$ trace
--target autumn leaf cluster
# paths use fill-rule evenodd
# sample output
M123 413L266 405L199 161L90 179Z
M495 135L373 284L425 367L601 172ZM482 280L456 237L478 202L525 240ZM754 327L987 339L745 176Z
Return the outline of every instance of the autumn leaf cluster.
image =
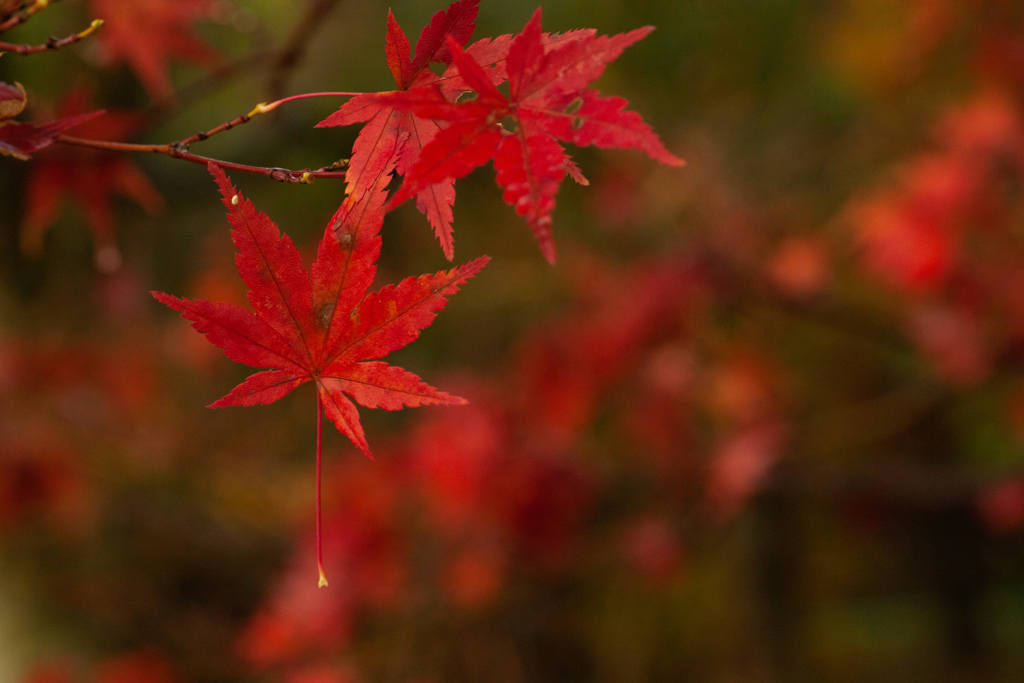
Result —
M448 272L408 279L368 297L366 291L374 277L385 210L413 196L433 226L447 258L452 258L451 217L455 180L493 158L504 199L525 217L549 262L556 258L550 228L554 197L566 172L581 180L582 175L557 141L636 148L667 164L679 164L637 114L622 111L626 101L585 89L623 49L648 34L651 27L609 38L584 29L556 37L542 33L538 9L519 36L481 40L463 49L473 32L478 0L458 0L423 29L411 59L409 41L389 12L386 46L387 62L401 91L355 96L319 126L366 122L355 143L346 176L346 198L328 225L309 276L302 269L295 245L231 186L222 170L211 164L229 214L239 267L256 317L232 305L195 302L158 293L156 298L182 313L231 359L256 367L275 368L252 376L211 407L273 403L307 380L316 382L319 404L338 428L369 456L369 448L350 397L365 407L390 409L434 403L462 402L423 383L418 377L377 360L414 340L456 288L483 268L485 257ZM392 171L404 177L402 186L384 203ZM427 68L432 61L447 64L441 77ZM510 98L495 87L508 79ZM501 127L505 118L512 118L511 131ZM476 97L459 102L469 92Z
M464 400L431 387L415 375L379 359L415 340L457 289L486 265L486 256L449 271L411 278L367 296L375 275L385 211L413 196L432 224L448 259L452 258L451 215L455 180L493 158L505 201L525 217L548 261L556 260L550 228L554 197L566 172L582 181L582 175L557 141L639 148L663 163L679 164L637 114L622 111L626 101L583 89L626 47L648 34L649 28L610 38L598 37L594 31L577 31L558 37L542 34L539 9L518 36L505 40L485 40L463 49L473 30L478 0L460 0L435 16L421 34L413 59L405 35L389 12L386 48L387 62L401 91L356 96L320 125L328 126L367 121L355 143L346 176L345 200L328 224L310 272L305 273L294 243L234 188L218 165L209 164L228 210L237 261L255 315L236 305L194 301L154 292L155 298L181 313L231 359L251 366L272 369L254 374L211 407L273 403L307 381L316 385L318 426L322 409L335 426L366 454L371 454L353 400L364 407L392 409L430 404L460 404ZM401 187L388 200L386 188L394 172L404 177ZM426 67L433 61L448 65L441 77ZM510 96L506 98L495 86L508 79ZM318 431L318 539L320 452ZM469 101L458 101L469 92L477 96ZM320 584L327 585L321 561ZM511 131L501 127L511 117Z
M412 197L427 216L447 258L453 258L451 205L455 200L454 180L493 160L497 181L504 191L502 198L526 219L546 259L554 263L556 254L551 232L552 212L560 185L566 174L586 185L584 176L558 141L576 144L640 149L659 162L677 166L683 162L669 152L637 113L623 111L627 101L586 88L625 48L649 34L651 26L608 38L586 28L562 34L543 33L539 8L519 35L477 41L465 47L477 12L476 1L460 0L443 13L438 13L417 41L415 56L410 62L409 41L389 12L386 55L399 90L355 97L318 125L337 126L366 122L356 141L347 177L348 191L357 193L374 178L382 161L381 141L394 143L403 184L389 201L391 208ZM440 76L425 67L435 61L447 66ZM509 92L507 98L497 87L507 81Z

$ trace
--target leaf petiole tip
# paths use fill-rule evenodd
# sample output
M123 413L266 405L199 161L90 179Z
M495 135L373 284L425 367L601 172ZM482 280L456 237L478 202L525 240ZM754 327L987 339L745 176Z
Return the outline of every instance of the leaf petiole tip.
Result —
M251 118L257 115L267 113L275 109L278 103L273 103L268 105L266 102L261 102L254 107L247 115L247 117Z

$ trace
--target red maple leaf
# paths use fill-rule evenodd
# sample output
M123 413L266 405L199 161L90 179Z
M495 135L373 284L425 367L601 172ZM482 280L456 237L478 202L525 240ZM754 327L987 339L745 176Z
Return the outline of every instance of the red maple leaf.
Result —
M336 112L319 123L317 127L339 126L366 122L354 145L346 177L348 192L358 194L363 187L371 185L388 160L378 151L381 140L390 140L396 149L398 173L404 176L412 171L425 149L448 123L382 102L377 92L354 97ZM385 49L388 65L400 90L380 94L399 93L422 87L436 88L445 102L452 102L473 89L454 64L449 40L463 46L472 34L479 0L457 0L446 10L437 12L418 39L414 57L411 61L409 42L389 10ZM417 208L426 215L436 234L446 258L453 260L452 208L455 198L454 180L456 175L420 185L415 193ZM493 39L484 37L464 49L481 67L492 84L497 85L507 80L506 63L512 36L503 35ZM597 35L593 29L580 29L560 34L541 34L543 46L572 42ZM586 184L586 180L572 162L567 162L566 169L577 181ZM449 66L440 77L426 67L431 63L443 63Z
M365 407L391 410L429 404L463 404L465 400L435 389L410 372L377 359L412 342L446 304L447 298L489 261L485 256L449 271L409 278L366 295L377 268L387 172L359 198L347 197L327 227L310 274L304 270L295 244L235 189L219 166L209 165L220 188L236 246L236 265L248 289L248 298L255 314L237 305L179 298L154 291L152 296L181 313L232 360L251 366L271 369L254 374L209 407L273 403L306 382L315 382L318 407L317 512L319 540L319 428L323 411L367 456L371 454L352 398ZM321 565L321 584L326 585Z
M454 102L439 84L431 83L401 91L367 96L366 101L449 123L422 152L388 206L394 206L417 194L425 187L444 180L462 177L493 158L498 182L504 190L504 199L526 218L546 258L553 263L556 254L551 237L551 213L559 187L566 173L578 178L578 171L558 140L584 145L641 149L658 162L680 166L684 161L671 154L637 113L623 110L628 101L618 97L603 97L595 90L585 88L627 47L645 37L654 27L645 27L613 36L599 36L589 31L574 32L569 40L545 41L538 9L519 35L511 41L505 63L510 89L507 97L495 87L493 75L453 40L448 41L453 63L466 86L477 94L473 100ZM502 125L507 118L512 128L508 129Z
M424 147L434 139L440 129L438 122L383 105L372 99L372 95L361 95L351 99L336 112L319 123L317 127L341 126L367 121L354 144L346 176L347 192L356 196L375 183L376 179L391 160L380 153L382 140L388 140L393 147L398 172L403 175L409 172ZM439 82L440 78L426 67L433 62L451 63L451 55L445 40L449 38L461 45L467 42L473 31L479 0L457 0L446 10L437 12L429 25L422 30L416 45L415 56L410 60L410 43L389 9L385 48L388 65L400 90ZM452 225L455 195L453 179L444 179L424 186L416 193L417 208L426 215L449 260L453 259Z
M173 57L201 64L209 64L215 61L215 53L194 35L193 23L198 19L209 15L212 9L210 0L134 0L127 2L120 0L91 0L92 13L105 21L104 28L98 35L106 58L112 62L126 61L152 96L161 99L169 97L173 91L166 63Z
M0 81L0 155L11 156L26 161L34 153L49 146L57 136L69 129L103 114L99 111L67 117L44 124L21 123L10 120L22 112L27 102L27 98L24 88L17 82L14 86Z

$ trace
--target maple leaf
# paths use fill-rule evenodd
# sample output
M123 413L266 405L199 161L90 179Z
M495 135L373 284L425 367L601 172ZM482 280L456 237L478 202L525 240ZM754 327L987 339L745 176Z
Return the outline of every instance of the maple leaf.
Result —
M27 102L27 96L23 87L17 82L14 86L0 81L0 155L13 157L22 160L27 160L36 152L49 146L58 135L84 122L101 115L104 111L98 111L72 116L64 117L58 120L44 124L21 123L10 120L22 112Z
M295 244L235 189L219 166L209 165L221 191L237 250L236 265L248 289L248 299L255 313L237 305L179 298L154 291L152 296L179 312L231 359L251 366L271 369L255 373L209 407L273 403L307 381L316 383L318 432L317 487L319 492L319 425L323 412L366 456L371 456L353 399L364 407L392 410L429 404L463 404L464 400L431 387L414 374L377 359L414 341L462 284L479 272L489 260L485 256L452 270L409 278L366 295L374 276L380 243L387 172L361 198L347 197L327 227L309 274L304 270ZM321 584L326 584L321 565Z
M104 51L105 58L111 62L126 61L153 98L165 99L172 95L173 91L166 63L172 58L179 58L201 64L212 64L216 58L215 53L194 35L193 23L199 18L209 15L212 9L210 0L134 0L127 2L120 0L90 0L92 12L105 21L104 28L98 35Z
M409 172L424 147L434 139L440 129L438 122L380 105L365 94L351 99L336 112L319 123L317 127L341 126L367 121L354 143L346 177L347 193L358 196L366 187L372 186L389 160L380 153L381 140L390 139L395 147L397 172L404 175ZM400 90L439 82L439 77L427 68L431 62L451 63L451 55L446 40L453 40L460 45L467 42L473 31L479 0L458 0L443 11L437 12L428 26L423 29L417 41L414 58L410 59L410 43L389 9L385 48L388 65ZM455 195L453 179L444 179L421 187L416 196L416 207L426 215L441 245L446 258L453 260L452 224Z
M452 61L465 85L478 95L470 101L452 102L437 82L400 91L366 96L368 101L423 117L450 122L424 149L389 204L392 208L434 183L463 176L493 159L498 183L504 190L503 199L525 218L548 261L555 261L555 249L551 237L551 214L562 179L567 173L578 180L581 176L558 140L604 148L634 148L667 165L682 165L683 161L669 152L637 113L625 110L626 99L605 96L585 87L602 74L606 65L617 58L625 48L647 36L654 27L645 27L613 36L599 36L589 31L575 31L569 40L544 40L539 7L522 32L510 42L504 68L508 75L509 93L507 97L495 87L493 74L453 41L449 40ZM508 118L513 128L507 130L501 123Z
M346 177L347 192L358 194L364 186L372 183L387 160L379 151L380 142L388 138L395 142L398 156L396 166L399 175L407 175L422 156L423 149L435 139L445 124L427 115L422 116L381 102L375 92L352 98L336 112L319 123L317 127L340 126L366 122L354 145ZM388 92L405 92L412 88L436 87L444 102L453 102L461 95L473 89L452 62L453 56L448 40L463 46L472 34L479 0L458 0L446 10L437 12L428 26L424 28L417 42L414 58L410 60L409 41L389 10L385 49L388 65L400 90ZM435 182L423 184L415 193L417 209L426 215L447 259L453 260L452 207L455 200L454 177L444 177ZM482 38L464 49L485 71L490 82L496 85L507 80L506 60L513 35L508 34L492 38ZM544 46L596 36L594 29L579 29L561 34L541 34ZM588 183L570 159L566 161L566 170L581 184ZM429 63L445 63L448 67L440 77L426 68Z

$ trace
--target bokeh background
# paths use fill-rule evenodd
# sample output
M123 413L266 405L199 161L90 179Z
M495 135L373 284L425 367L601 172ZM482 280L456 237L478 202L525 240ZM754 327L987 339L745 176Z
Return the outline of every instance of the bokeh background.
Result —
M390 357L440 388L470 398L469 407L362 412L373 462L332 429L325 431L325 561L332 585L317 589L313 540L315 399L308 385L271 407L204 409L248 374L148 295L149 289L220 301L245 301L216 187L203 167L158 156L120 156L56 145L26 162L0 157L0 678L24 683L228 681L327 683L753 681L1020 681L1024 676L1024 7L1013 0L600 0L545 3L546 31L591 27L609 35L652 23L658 29L611 65L596 87L628 99L688 166L666 169L634 151L571 150L592 185L563 184L554 218L558 265L549 266L485 169L457 183L455 261L493 257L415 344ZM62 0L0 39L33 44L80 30L97 16L108 22L94 37L56 52L0 58L0 80L25 84L30 100L23 119L45 120L101 107L109 114L74 131L80 136L160 143L184 138L284 95L325 90L374 91L394 87L383 56L386 3L315 0ZM314 129L343 99L298 101L192 148L201 155L266 166L318 167L348 156L357 129ZM310 256L344 192L341 180L292 187L235 172L232 180ZM380 283L448 267L425 219L406 205L385 222ZM528 2L483 0L474 38L518 32L536 7ZM412 40L441 4L396 0L390 6Z

